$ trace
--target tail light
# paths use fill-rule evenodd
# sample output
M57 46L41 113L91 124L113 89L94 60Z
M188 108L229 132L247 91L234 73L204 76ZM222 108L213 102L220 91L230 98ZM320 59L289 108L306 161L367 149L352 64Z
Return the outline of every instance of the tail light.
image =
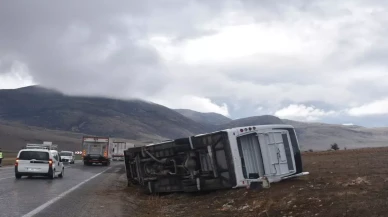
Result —
M19 158L16 158L15 162L15 166L18 166L19 160Z
M49 164L50 169L51 168L53 163L53 160L51 159L50 158L48 162Z

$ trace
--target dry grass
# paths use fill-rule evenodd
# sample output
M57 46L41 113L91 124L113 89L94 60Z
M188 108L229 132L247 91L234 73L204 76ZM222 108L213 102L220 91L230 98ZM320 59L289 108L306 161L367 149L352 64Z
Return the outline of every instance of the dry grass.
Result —
M4 166L13 165L15 162L15 158L5 158L2 160L2 164L0 165Z
M3 154L4 159L2 160L2 164L3 166L12 165L15 163L15 160L17 153L15 152L4 151Z
M126 190L130 194L135 194L138 202L138 206L142 211L139 216L167 216L171 217L186 216L237 216L241 217L298 216L329 216L385 216L388 211L387 201L388 191L388 148L374 148L368 149L322 152L303 153L304 170L311 172L309 176L299 178L271 184L271 188L262 190L253 190L239 189L197 194L189 194L179 193L162 196L148 196L140 193L138 188L131 187Z

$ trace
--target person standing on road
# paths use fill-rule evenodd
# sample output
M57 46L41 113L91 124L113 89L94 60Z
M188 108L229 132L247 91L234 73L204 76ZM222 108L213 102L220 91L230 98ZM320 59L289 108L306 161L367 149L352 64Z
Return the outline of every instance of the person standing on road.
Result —
M1 162L2 164L3 155L1 147L0 150L0 167L2 167Z

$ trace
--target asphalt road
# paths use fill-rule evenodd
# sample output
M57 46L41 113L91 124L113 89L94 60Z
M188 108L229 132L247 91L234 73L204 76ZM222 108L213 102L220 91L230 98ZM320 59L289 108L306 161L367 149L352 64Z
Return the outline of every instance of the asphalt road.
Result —
M84 166L80 161L75 164L70 164L65 166L65 173L64 178L56 178L52 180L42 177L30 178L24 177L19 180L15 180L13 167L4 167L0 168L0 217L10 217L51 216L106 216L108 210L104 207L107 201L96 201L96 199L104 196L99 197L95 194L101 194L101 188L107 188L119 178L124 176L124 166L122 162L114 162L109 167L99 166ZM116 210L112 210L117 213L111 216L120 216L121 206L117 205Z

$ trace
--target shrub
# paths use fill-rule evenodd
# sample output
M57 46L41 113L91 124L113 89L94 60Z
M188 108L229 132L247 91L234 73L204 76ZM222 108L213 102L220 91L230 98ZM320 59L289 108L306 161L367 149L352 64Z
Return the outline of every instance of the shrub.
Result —
M339 150L339 147L337 143L333 143L332 145L331 143L331 149L337 151L335 150Z

